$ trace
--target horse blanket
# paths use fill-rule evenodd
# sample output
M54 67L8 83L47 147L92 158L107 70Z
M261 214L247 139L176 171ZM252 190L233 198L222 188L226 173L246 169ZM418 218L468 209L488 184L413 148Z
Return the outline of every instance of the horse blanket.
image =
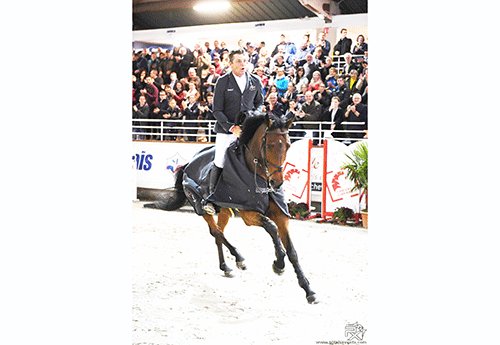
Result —
M257 192L257 186L261 188L266 188L267 184L265 179L258 175L255 177L254 173L248 169L245 161L244 154L239 152L236 147L237 142L233 142L226 151L226 158L224 167L217 184L214 193L208 200L214 204L218 213L221 207L231 208L243 210L254 211L264 214L269 210L269 198L271 198L286 215L289 216L288 207L285 201L285 195L282 187L274 192L264 193ZM207 198L209 194L209 176L215 154L215 146L210 146L198 152L188 164L184 167L183 188L188 200L198 215L202 215L207 214L203 209L202 200Z

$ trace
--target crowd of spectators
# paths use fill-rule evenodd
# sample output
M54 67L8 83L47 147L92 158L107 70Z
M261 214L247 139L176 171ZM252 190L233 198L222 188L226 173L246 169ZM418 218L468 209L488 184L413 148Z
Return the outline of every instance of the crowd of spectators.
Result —
M262 81L266 110L278 116L295 117L291 136L300 137L306 133L300 130L317 129L338 130L331 135L348 142L367 136L368 72L368 46L363 35L358 35L355 44L347 35L347 30L342 28L340 40L334 46L326 39L323 32L319 33L316 41L312 42L309 34L305 34L299 44L290 41L290 37L282 34L279 42L273 49L266 47L264 42L257 43L238 41L238 45L248 52L249 60L246 70L259 76ZM207 128L197 120L214 120L212 104L214 87L219 77L230 71L228 56L229 52L225 43L215 40L212 47L209 41L202 46L196 44L192 50L182 45L171 50L158 48L154 51L143 50L133 53L133 116L135 125L146 125L148 119L165 120L162 127L159 121L152 122L153 126L134 135L134 139L158 139L184 141L206 141ZM173 119L195 120L184 122L184 135L179 136L178 123L168 122ZM322 122L322 128L315 124L300 123L305 121ZM314 131L315 143L318 144L319 131ZM357 133L337 132L339 130L357 130ZM354 125L357 121L364 125ZM341 124L345 121L351 125ZM164 132L162 137L160 127Z

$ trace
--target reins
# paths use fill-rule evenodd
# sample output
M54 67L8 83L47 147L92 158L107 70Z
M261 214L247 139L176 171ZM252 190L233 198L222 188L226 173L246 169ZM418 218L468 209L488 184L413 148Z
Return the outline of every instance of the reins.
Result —
M260 151L263 160L263 164L259 162L259 160L251 151L246 144L244 146L253 158L254 165L254 180L256 187L256 193L262 194L266 194L270 192L275 192L276 190L271 186L270 182L270 178L276 173L283 171L283 165L276 165L272 163L267 161L266 147L267 143L267 134L286 135L289 133L287 129L285 132L269 131L269 128L266 128L264 135L261 142ZM265 188L259 187L257 183L257 166L260 166L264 171L266 175L266 181L267 187ZM268 165L269 165L277 169L277 170L270 174L269 172Z

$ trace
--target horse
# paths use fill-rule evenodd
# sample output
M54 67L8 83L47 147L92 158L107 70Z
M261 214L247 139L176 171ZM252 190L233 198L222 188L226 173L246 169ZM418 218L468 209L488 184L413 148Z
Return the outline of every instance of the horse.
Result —
M241 135L236 142L233 149L244 155L244 161L248 169L254 176L256 186L258 177L260 181L265 180L266 188L258 187L256 191L261 195L281 191L282 200L285 198L281 187L283 183L283 167L290 144L290 140L288 130L294 119L279 118L272 115L262 113L247 117L243 123ZM287 255L295 271L299 285L305 291L308 304L318 304L316 296L302 270L298 260L298 256L290 238L288 209L285 202L277 203L273 197L269 197L268 210L258 211L245 209L245 204L237 209L246 226L258 226L264 228L271 237L274 245L276 258L272 265L273 272L282 276L285 268L285 257ZM219 207L217 200L212 201L218 207L217 223L212 215L202 211L199 205L195 205L196 199L194 195L197 191L186 184L190 176L185 176L187 168L196 159L196 155L191 161L177 170L175 177L175 186L172 194L144 207L168 210L175 210L183 206L188 198L191 204L204 219L208 225L210 233L215 239L218 251L219 267L227 277L233 277L232 270L224 261L223 244L235 258L237 268L241 270L247 270L243 255L224 237L224 230L233 213L231 207ZM192 169L198 171L202 170L209 171L211 166Z

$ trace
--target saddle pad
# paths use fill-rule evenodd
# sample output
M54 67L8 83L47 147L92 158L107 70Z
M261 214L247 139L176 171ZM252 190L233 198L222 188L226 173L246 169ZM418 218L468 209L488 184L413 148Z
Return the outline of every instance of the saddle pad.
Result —
M269 209L269 196L273 200L286 215L289 216L288 207L285 201L285 196L282 186L278 191L263 194L256 192L257 187L253 171L249 170L244 159L244 155L237 152L236 148L237 142L231 144L227 150L225 164L214 193L208 200L219 207L235 208L242 210L255 211L265 215ZM209 175L215 154L215 145L204 149L199 152L193 157L192 161L187 164L184 171L183 186L189 202L193 207L198 215L206 214L202 207L202 199L208 198L209 184ZM267 186L265 179L257 175L257 183L260 188L266 188Z

